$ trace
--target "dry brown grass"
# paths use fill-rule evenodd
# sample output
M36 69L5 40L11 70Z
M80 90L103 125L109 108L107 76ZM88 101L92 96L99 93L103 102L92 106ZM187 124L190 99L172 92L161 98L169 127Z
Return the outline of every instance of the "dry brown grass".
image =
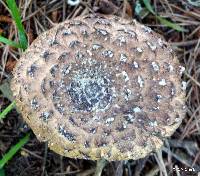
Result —
M112 162L107 165L103 171L103 175L115 175L119 176L123 175L128 176L135 175L137 176L142 175L146 176L161 175L165 176L170 175L184 176L197 175L198 170L200 173L200 78L200 8L193 6L186 1L179 0L175 1L171 0L156 0L152 1L156 11L159 15L173 21L186 29L186 32L178 32L160 25L154 16L150 14L143 19L135 15L134 10L135 0L130 1L126 0L117 1L101 0L82 0L78 6L72 7L67 4L67 0L49 0L45 1L27 0L19 0L18 2L22 16L22 19L28 36L29 44L41 33L55 25L57 23L76 16L95 12L106 13L111 13L122 16L126 18L136 18L142 23L151 27L156 31L164 36L166 40L170 42L177 54L179 61L187 68L183 78L187 83L187 114L182 124L172 137L165 141L165 145L162 150L146 158L136 161L131 161ZM89 161L64 158L48 150L46 144L39 143L35 137L32 137L31 141L22 149L21 153L17 154L9 163L6 167L7 176L19 175L24 176L32 175L37 176L41 175L45 176L58 175L77 175L81 176L94 174L95 162ZM22 127L24 124L19 114L13 110L3 122L0 122L0 152L5 153L8 149L24 131ZM21 54L22 51L0 44L0 77L1 81L11 78L11 71L15 64ZM0 33L12 40L17 35L17 30L10 17L3 0L0 0ZM0 101L0 106L3 108L9 103L1 94ZM192 171L187 170L192 169Z

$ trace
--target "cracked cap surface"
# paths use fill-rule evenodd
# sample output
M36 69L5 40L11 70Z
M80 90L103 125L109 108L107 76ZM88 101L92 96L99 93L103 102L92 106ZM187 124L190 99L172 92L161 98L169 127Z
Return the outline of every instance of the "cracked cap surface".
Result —
M145 156L161 147L165 138L172 135L178 127L185 115L185 93L186 83L181 80L181 75L184 69L179 63L169 44L161 37L149 28L133 20L127 20L114 16L88 15L83 17L78 17L72 20L68 20L39 35L38 37L24 53L20 59L13 73L14 75L11 87L15 96L17 105L21 110L23 117L40 141L48 141L49 147L56 152L67 157L96 160L102 157L110 161L115 160L138 159Z

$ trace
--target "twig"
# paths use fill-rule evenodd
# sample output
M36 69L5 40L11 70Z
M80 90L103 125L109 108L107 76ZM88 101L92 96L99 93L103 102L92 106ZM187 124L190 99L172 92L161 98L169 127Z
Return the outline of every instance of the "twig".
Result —
M176 165L175 164L175 168L177 176L181 176L179 170L178 166Z
M159 171L160 170L158 166L156 166L152 168L149 172L144 175L147 176L153 176L157 175L157 174Z
M123 169L124 161L119 161L118 163L117 161L117 166L115 174L115 176L122 176L123 174Z
M97 161L97 163L96 170L94 176L101 176L103 170L107 163L107 161L103 158Z
M196 45L194 44L198 43L199 39L195 39L193 40L186 41L180 42L174 42L170 44L173 46L177 46L178 47L183 46Z
M39 155L35 153L37 152L31 151L29 150L23 147L22 146L22 151L24 151L29 154L37 158L42 160L44 158Z
M198 164L193 165L192 166L193 162L190 158L185 159L183 156L186 154L183 152L180 151L180 149L177 153L179 154L177 156L177 154L172 152L170 153L172 157L173 157L183 164L191 168L194 168L194 170L199 171L200 171L200 166L196 165ZM164 147L163 146L163 151L167 153L168 153L170 152L168 148Z
M168 176L166 169L165 164L163 160L162 154L162 150L161 149L157 151L156 154L157 155L154 155L157 162L160 168L160 171L163 172L164 176Z
M147 161L148 157L141 159L136 162L137 163L135 167L135 171L133 173L135 174L132 174L137 176L141 175L141 173L145 166Z
M47 141L45 144L45 148L43 160L42 170L42 174L40 175L44 176L45 174L46 167L47 153L48 148L48 144Z
M183 140L169 139L168 141L170 146L174 148L184 148L190 156L195 156L196 154L199 150L198 146L196 142L191 140L192 141L187 140Z
M200 83L195 79L187 73L186 72L184 73L189 79L190 77L190 80L194 82L196 85L200 87Z
M88 176L94 173L95 172L95 168L93 168L91 169L85 170L81 172L76 174L76 176Z
M63 160L63 156L60 156L60 168L61 172L64 172Z

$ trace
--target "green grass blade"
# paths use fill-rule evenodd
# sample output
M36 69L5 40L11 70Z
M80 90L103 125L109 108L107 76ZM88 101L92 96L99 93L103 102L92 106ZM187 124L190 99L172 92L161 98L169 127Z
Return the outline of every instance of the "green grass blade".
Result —
M156 17L160 22L162 24L166 26L176 30L179 31L186 31L186 30L177 24L169 21L159 16L156 16Z
M177 24L172 22L157 15L156 14L154 10L153 9L152 5L151 5L149 0L143 0L143 2L146 8L154 15L155 15L155 16L160 22L162 24L166 26L176 30L179 31L186 31L185 29Z
M5 176L5 170L4 169L0 169L0 176Z
M16 48L22 48L22 46L20 44L10 40L0 35L0 42L1 42L10 46L12 46Z
M21 139L20 140L20 141L7 152L0 161L0 169L3 168L6 163L11 159L12 159L12 158L18 151L19 150L24 146L22 145L24 145L29 141L30 137L30 133L29 133L25 135L26 136Z
M23 49L26 49L28 45L26 34L22 23L20 15L19 10L17 7L15 0L6 0L8 6L11 12L11 15L15 22L19 32L19 37L20 43Z
M151 13L155 15L155 11L153 9L152 5L151 5L149 0L143 0L143 2L145 6Z
M5 108L0 114L0 120L6 117L6 116L15 106L15 101L13 101L10 105Z

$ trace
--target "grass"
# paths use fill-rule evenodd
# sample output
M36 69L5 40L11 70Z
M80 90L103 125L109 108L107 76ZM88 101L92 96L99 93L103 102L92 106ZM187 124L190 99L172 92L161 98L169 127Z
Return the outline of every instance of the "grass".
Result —
M0 36L0 42L5 43L7 45L17 48L22 48L22 45L21 47L20 43L15 42L6 38L2 36Z
M5 108L0 114L0 120L6 117L6 116L15 106L15 101L13 101L10 105Z
M11 148L3 157L0 161L0 169L2 169L7 162L11 159L13 158L13 157L17 152L18 151L29 141L30 137L30 133L28 133L21 139L20 140L20 141L12 147Z
M153 9L152 5L151 5L149 0L143 0L143 2L145 6L149 11L150 12L154 15L155 15L155 16L160 22L162 24L166 26L176 30L177 31L181 32L185 31L185 29L179 25L168 20L159 16L160 15L157 15Z
M7 0L6 2L13 20L14 20L18 31L19 38L19 42L16 42L8 39L2 36L0 36L0 42L1 42L7 45L17 48L21 48L24 50L27 48L28 44L27 40L26 33L22 24L22 23L19 10L17 7L15 0ZM22 147L24 145L28 142L30 137L30 133L27 133L18 143L11 147L11 148L3 157L0 161L0 176L5 176L5 173L3 169L4 166L10 159L14 158L13 157ZM15 101L13 101L10 105L5 108L0 114L0 120L6 117L6 116L15 106Z
M16 0L6 0L6 2L13 20L14 20L18 31L19 37L19 43L12 41L2 36L0 36L0 42L5 43L7 45L12 46L18 48L22 48L24 51L27 48L28 44L28 43L25 30L23 26L22 21L21 19L19 10L15 1ZM15 105L15 102L13 102L1 113L0 114L0 119L5 118L7 113L11 111Z
M199 41L199 16L200 12L199 8L194 7L187 2L195 2L190 0L185 1L155 0L157 1L149 0L144 6L143 0L140 0L141 8L145 13L144 18L138 18L143 22L149 26L154 28L170 42L176 52L179 59L182 65L186 66L188 81L187 105L188 113L182 124L171 139L167 139L162 156L152 155L138 161L112 162L108 164L103 174L108 175L121 175L120 170L130 175L160 175L166 167L168 173L179 175L198 175L198 172L191 172L182 171L181 168L191 169L192 168L196 169L200 164L200 155L199 150L200 132L199 127L200 123L199 119L200 99L199 101L200 93L199 78L200 72L199 51L200 44ZM20 175L23 171L25 175L39 175L36 173L41 173L51 175L75 175L74 172L90 175L88 173L94 173L93 169L94 163L84 160L76 160L60 157L56 154L48 150L47 145L44 146L36 140L31 140L33 148L30 153L34 154L35 157L28 158L29 162L28 168L26 160L19 160L15 157L2 169L0 169L0 176L4 176L4 171L10 175ZM26 23L31 25L27 30L30 34L38 34L45 29L50 28L47 19L51 20L55 16L54 22L58 22L71 17L76 16L82 12L87 13L87 9L96 9L95 0L81 5L82 9L78 7L65 6L67 1L57 1L51 0L49 1L30 1L30 4L24 5L22 2L20 9L26 10ZM9 137L4 137L8 143L12 142L12 135L15 134L16 130L15 126L19 126L21 122L16 120L16 123L11 124L13 128L7 128L2 130L1 135L5 134ZM178 26L183 26L189 32L178 32L181 31ZM13 118L11 113L6 116L12 123ZM132 1L121 1L121 7ZM9 29L9 24L2 27L6 30ZM10 58L9 50L5 49L6 52ZM17 57L21 53L13 53ZM11 29L12 34L16 32L14 29ZM160 168L158 163L164 163ZM153 11L153 13L149 11L150 7ZM3 16L8 14L4 11ZM160 27L161 22L164 27ZM6 146L7 148L7 143L2 143ZM172 23L172 27L168 26ZM8 57L5 57L5 62ZM0 6L0 13L2 8ZM51 163L50 165L44 163Z
M4 169L0 169L0 176L5 176L5 170Z
M24 50L27 48L28 44L28 43L25 30L24 29L21 19L19 10L16 4L15 0L7 0L6 2L13 20L15 21L16 26L18 30L19 39L19 43L12 41L2 36L0 36L0 42L4 43L10 46L12 46L18 48L22 48Z

